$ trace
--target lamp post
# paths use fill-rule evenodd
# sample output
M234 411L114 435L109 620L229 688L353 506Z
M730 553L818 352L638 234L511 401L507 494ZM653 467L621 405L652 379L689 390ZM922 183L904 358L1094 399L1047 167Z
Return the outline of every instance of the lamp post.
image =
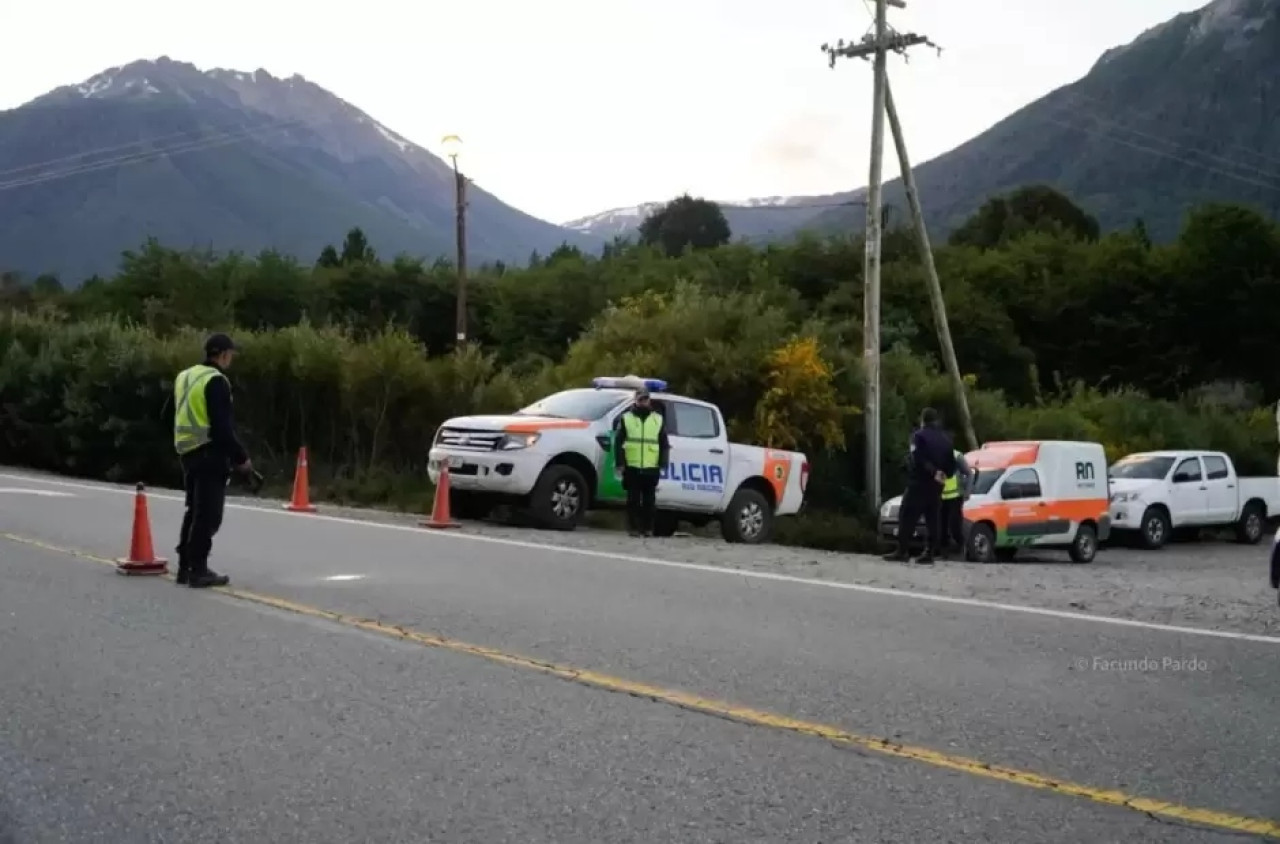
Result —
M467 274L465 218L466 200L466 180L459 168L458 161L462 146L461 138L456 135L446 135L442 141L445 154L450 160L454 169L455 187L457 285L456 302L456 351L462 354L467 342L467 299L466 294Z

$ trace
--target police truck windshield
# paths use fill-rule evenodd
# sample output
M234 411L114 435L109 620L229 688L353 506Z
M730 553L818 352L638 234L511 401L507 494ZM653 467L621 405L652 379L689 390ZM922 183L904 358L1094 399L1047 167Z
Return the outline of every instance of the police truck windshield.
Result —
M1109 473L1111 478L1152 480L1164 479L1176 458L1166 456L1148 456L1142 457L1125 458L1112 466Z
M611 410L631 397L633 391L617 389L590 389L584 388L558 392L542 399L518 411L513 415L524 416L537 416L594 421L601 419Z

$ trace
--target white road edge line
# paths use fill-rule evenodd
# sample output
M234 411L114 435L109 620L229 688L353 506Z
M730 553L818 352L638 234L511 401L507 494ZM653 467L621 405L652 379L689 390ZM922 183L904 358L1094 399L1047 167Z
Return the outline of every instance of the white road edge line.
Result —
M1188 635L1280 645L1280 636L1275 636L1165 624L1102 615L904 590L702 564L673 561L627 554L457 532L435 532L414 526L383 523L317 513L295 514L285 510L227 502L226 508L300 520L316 520L359 527L404 532L423 537L482 542L534 550L555 552L726 576L741 577L952 605ZM133 496L135 489L103 484L57 480L0 472L0 478L74 489ZM148 491L147 498L183 503L184 496Z

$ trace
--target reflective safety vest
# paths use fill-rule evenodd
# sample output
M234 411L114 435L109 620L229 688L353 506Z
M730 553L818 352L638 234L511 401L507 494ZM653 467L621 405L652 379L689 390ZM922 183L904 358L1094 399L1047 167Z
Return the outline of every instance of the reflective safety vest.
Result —
M199 364L182 371L175 380L174 389L175 418L174 423L174 446L179 455L187 454L197 448L210 442L210 425L204 387L215 377L225 377L217 368L203 364Z
M626 437L623 444L623 451L627 466L639 469L650 469L659 468L660 449L659 444L659 436L663 423L663 418L658 412L652 412L643 419L629 410L623 417Z
M959 497L961 492L959 486L959 471L957 467L957 471L950 476L946 478L941 495L942 500L951 500ZM960 452L956 451L954 453L957 461L963 457Z

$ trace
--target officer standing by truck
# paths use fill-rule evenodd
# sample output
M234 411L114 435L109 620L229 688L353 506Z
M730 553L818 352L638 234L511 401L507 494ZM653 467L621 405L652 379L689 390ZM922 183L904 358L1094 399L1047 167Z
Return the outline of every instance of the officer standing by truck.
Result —
M941 429L937 411L932 408L922 410L919 427L912 433L908 458L908 478L900 509L898 547L894 552L885 556L884 560L904 562L910 560L910 546L917 523L923 515L926 528L923 552L916 562L922 565L933 565L933 549L940 537L939 521L942 489L947 477L956 473L955 453L950 439Z
M656 506L656 491L662 469L669 461L669 441L662 414L652 407L649 389L642 387L636 391L634 403L619 419L614 432L614 464L621 470L623 486L627 493L626 506L629 534L633 536L652 536Z
M226 334L213 334L205 341L205 361L178 373L174 387L174 445L182 464L186 505L177 552L179 562L176 582L194 589L226 585L230 579L207 568L212 540L222 523L227 483L232 469L247 474L252 471L252 465L234 430L231 387L225 371L231 364L237 347Z
M963 527L963 505L969 496L972 483L971 471L963 454L958 450L953 449L956 466L955 472L947 477L942 487L938 537L934 545L934 555L945 557L949 554L952 543L963 554L965 543Z

